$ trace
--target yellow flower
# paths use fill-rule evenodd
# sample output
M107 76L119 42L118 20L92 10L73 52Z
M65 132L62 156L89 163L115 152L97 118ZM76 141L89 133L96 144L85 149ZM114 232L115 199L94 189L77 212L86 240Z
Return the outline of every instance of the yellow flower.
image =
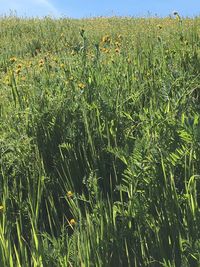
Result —
M15 71L17 75L21 72L21 69L19 68L18 67L16 71Z
M109 49L104 47L100 49L102 50L101 51L105 53L109 53Z
M43 67L44 65L44 61L45 60L41 59L39 61L39 67Z
M32 65L32 62L30 61L28 63L27 61L27 66L29 69Z
M0 207L0 212L4 210L4 208L1 204Z
M102 42L105 43L109 43L110 41L110 36L109 35L105 35L104 37L103 35Z
M72 218L69 222L71 226L74 226L76 223L77 222L73 219Z
M15 57L11 57L10 59L10 63L11 62L13 63L17 61L17 58Z
M59 67L64 68L65 65L63 63L59 65L61 66Z
M122 46L121 45L119 42L115 42L115 46L118 47Z
M176 18L176 20L177 18L179 22L181 22L181 18L177 11L174 11L173 14Z
M4 82L6 85L11 85L12 83L11 78L8 74L6 77L5 75Z
M70 191L67 192L67 197L70 198L73 196L73 193Z
M22 64L18 64L17 68L20 69L22 68Z
M118 53L120 52L120 50L117 46L117 48L115 48L115 52Z
M83 83L81 81L78 85L78 87L81 89L83 89L87 86Z

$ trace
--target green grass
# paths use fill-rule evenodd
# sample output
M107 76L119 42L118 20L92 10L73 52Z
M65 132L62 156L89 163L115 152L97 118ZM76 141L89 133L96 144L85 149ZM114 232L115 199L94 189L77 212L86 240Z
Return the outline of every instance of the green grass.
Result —
M6 17L0 19L0 200L0 266L5 267L50 266L54 267L124 266L137 267L153 266L175 267L200 266L200 100L200 18L191 19L169 18L162 19L154 18L145 19L123 18L99 18L79 20L62 19L54 20L50 18L38 19L21 19L14 17Z

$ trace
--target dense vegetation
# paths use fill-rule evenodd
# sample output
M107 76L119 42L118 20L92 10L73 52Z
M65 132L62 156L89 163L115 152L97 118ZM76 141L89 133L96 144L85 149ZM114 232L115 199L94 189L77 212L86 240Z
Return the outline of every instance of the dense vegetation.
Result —
M164 19L102 18L78 20L63 19L55 20L50 18L38 19L20 19L16 17L0 18L0 203L0 267L31 266L67 266L72 267L105 266L142 266L178 266L199 266L200 260L200 19L182 19L178 15Z

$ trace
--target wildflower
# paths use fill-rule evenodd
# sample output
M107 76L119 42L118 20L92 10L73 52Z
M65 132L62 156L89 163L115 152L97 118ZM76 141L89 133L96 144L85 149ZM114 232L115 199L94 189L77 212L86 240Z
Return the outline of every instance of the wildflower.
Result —
M27 61L27 66L29 69L32 65L32 62L30 61L28 63Z
M20 69L22 68L22 64L18 64L17 68Z
M64 64L63 63L59 65L61 66L59 67L64 68Z
M17 76L21 71L21 68L17 68L15 72L16 72Z
M162 26L159 24L157 25L158 29L162 29Z
M59 58L55 57L53 59L55 63L58 63L58 59Z
M120 47L121 44L119 42L115 42L115 46L118 47Z
M105 43L110 43L110 36L109 35L105 35L102 39L102 42Z
M9 61L12 63L16 62L17 60L17 58L15 57L11 57Z
M11 85L12 84L11 79L9 75L7 75L6 77L5 75L4 82L6 85Z
M83 89L87 86L83 83L81 81L78 85L78 87L81 89Z
M67 197L70 198L73 196L73 193L70 191L67 192Z
M180 22L181 22L181 18L177 11L174 11L173 14L178 20Z
M80 34L83 38L85 31L84 29L83 29L80 30Z
M109 53L109 49L108 48L104 48L104 47L100 50L105 53Z
M0 206L0 211L1 213L4 209L4 208L1 204Z
M44 60L42 58L39 62L39 67L43 67L44 65Z
M120 50L117 46L117 48L115 48L115 52L118 53L120 52Z
M69 222L71 226L74 226L76 223L77 222L73 219L72 218Z

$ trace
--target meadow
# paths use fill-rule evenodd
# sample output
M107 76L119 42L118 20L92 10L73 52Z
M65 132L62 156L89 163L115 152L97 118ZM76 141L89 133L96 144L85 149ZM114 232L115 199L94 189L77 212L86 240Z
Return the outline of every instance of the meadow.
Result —
M31 19L13 17L0 17L0 229L0 267L7 267L113 267L193 267L200 266L200 18L182 18L177 15L166 18L144 18L102 17L78 20L65 18L53 19L49 17Z

